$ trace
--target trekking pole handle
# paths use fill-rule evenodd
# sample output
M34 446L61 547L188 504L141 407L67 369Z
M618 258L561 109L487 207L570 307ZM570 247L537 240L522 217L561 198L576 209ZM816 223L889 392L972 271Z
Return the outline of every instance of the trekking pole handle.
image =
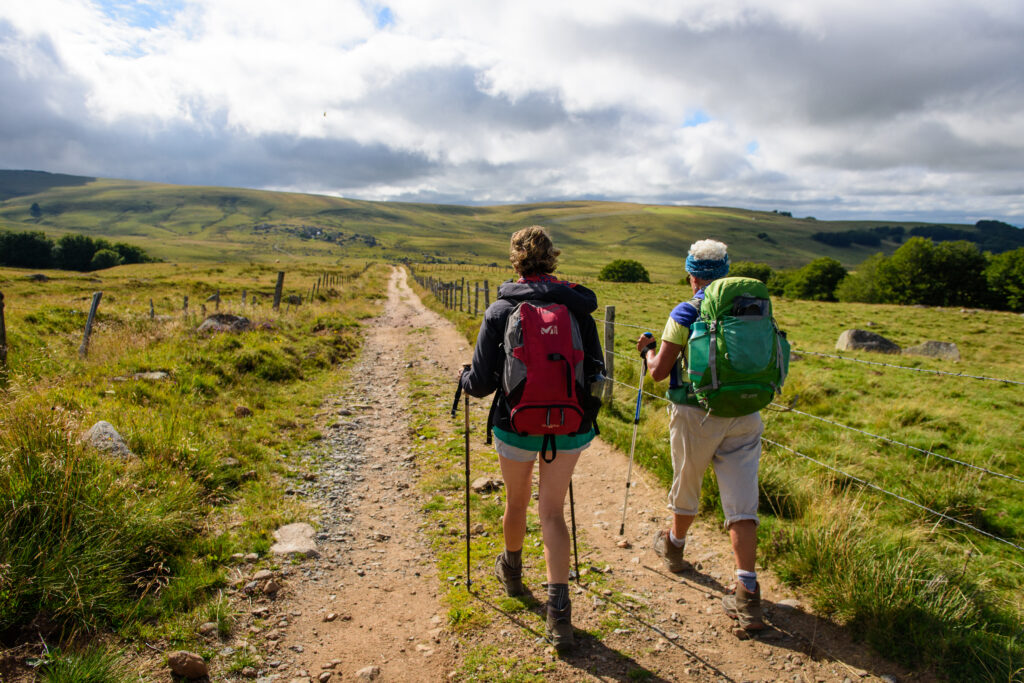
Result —
M451 410L451 415L452 419L456 418L459 402L463 389L461 382L462 376L472 367L468 364L463 364L458 381L458 385Z

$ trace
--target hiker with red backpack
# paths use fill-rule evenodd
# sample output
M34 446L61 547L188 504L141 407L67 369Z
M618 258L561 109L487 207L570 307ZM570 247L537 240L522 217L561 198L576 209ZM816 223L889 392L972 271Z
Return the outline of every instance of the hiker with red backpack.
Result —
M716 240L701 240L691 245L685 266L694 298L676 305L668 318L657 353L651 335L640 336L636 345L655 382L670 378L670 436L673 478L668 507L674 513L671 528L658 530L654 538L654 549L673 573L683 572L691 565L683 559L687 532L697 513L703 475L708 465L714 466L737 569L736 591L723 597L724 610L747 632L765 629L755 568L758 516L758 472L763 426L759 412L781 388L788 366L789 346L774 322L768 290L760 281L749 278L728 278L729 262L726 245Z
M539 453L538 513L541 525L548 583L547 634L559 652L574 646L568 583L570 573L569 536L564 515L565 499L579 455L594 439L600 400L591 394L591 385L603 372L602 352L596 326L591 315L597 306L596 294L581 285L560 281L553 276L559 254L544 227L534 226L517 231L511 238L510 261L519 278L500 285L497 299L485 312L471 365L461 374L460 385L469 394L479 398L495 393L488 420L507 493L503 520L504 550L495 560L495 574L510 597L528 593L522 582L522 550L526 532L527 509L532 496L533 467Z

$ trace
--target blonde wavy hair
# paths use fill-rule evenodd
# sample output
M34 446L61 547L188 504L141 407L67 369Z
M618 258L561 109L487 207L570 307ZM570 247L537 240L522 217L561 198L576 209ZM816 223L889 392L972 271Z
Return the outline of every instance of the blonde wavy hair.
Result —
M517 273L523 276L552 273L557 265L557 259L561 251L555 248L547 231L544 227L536 225L519 230L513 234L510 241L510 262Z

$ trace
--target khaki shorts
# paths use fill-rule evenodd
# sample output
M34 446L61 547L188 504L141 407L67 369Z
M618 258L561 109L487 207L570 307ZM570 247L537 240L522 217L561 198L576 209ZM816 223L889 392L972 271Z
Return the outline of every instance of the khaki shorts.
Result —
M710 416L701 408L687 405L673 404L669 406L670 418L670 435L674 477L667 506L673 513L683 515L697 515L701 486L705 470L711 463L717 477L727 527L737 521L750 519L758 523L758 471L761 448L760 438L764 428L759 413L733 418Z
M500 456L518 462L532 462L537 459L538 451L533 451L517 447L504 442L495 436L494 441L495 448ZM582 446L573 449L563 450L558 450L556 454L577 455L590 445L590 441Z

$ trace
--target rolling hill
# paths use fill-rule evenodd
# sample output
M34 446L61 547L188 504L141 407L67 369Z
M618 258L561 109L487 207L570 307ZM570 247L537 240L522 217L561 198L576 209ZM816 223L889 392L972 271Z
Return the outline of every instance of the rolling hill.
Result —
M646 264L653 280L676 281L689 243L710 236L728 243L734 260L763 261L777 268L799 266L819 256L831 256L851 269L875 252L892 253L900 244L889 239L878 246L831 246L812 239L813 233L867 230L894 222L876 221L821 221L772 212L717 207L645 205L619 202L585 201L493 206L471 206L364 201L317 195L216 187L198 187L50 174L37 171L0 171L0 230L40 230L54 238L69 232L100 236L141 246L160 259L179 261L335 260L342 257L454 261L482 264L506 262L508 235L518 228L534 224L547 225L563 253L564 271L591 274L613 258L633 258ZM976 226L956 225L955 230L976 231ZM908 230L924 223L898 223Z

